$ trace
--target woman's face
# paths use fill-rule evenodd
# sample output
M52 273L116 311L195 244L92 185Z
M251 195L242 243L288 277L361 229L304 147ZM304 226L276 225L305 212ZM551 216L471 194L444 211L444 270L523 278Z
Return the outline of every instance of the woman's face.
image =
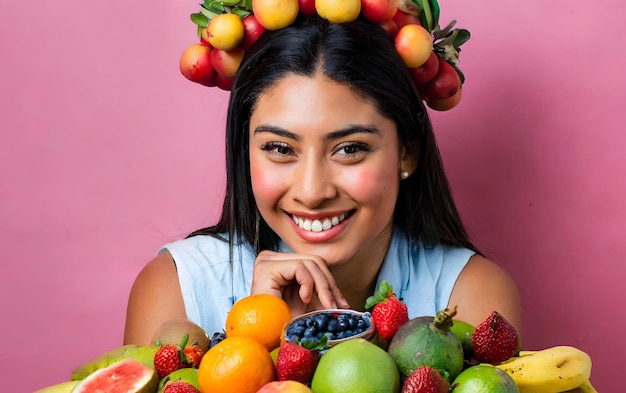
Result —
M370 250L379 250L387 246L392 232L392 218L399 187L399 174L404 164L395 123L379 113L373 105L344 86L322 76L308 77L290 74L260 96L250 119L250 158L252 187L259 211L269 226L297 253L321 256L330 265L340 264L358 255L368 255Z

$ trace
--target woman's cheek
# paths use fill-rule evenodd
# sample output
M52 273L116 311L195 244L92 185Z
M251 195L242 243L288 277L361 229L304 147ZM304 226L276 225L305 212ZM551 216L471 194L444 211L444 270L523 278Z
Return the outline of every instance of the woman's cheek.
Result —
M279 196L283 193L282 184L285 180L285 177L280 175L278 170L265 170L262 168L251 166L251 178L253 193L258 204L271 203L275 203Z
M370 201L375 202L392 197L397 190L398 186L398 176L396 171L366 168L355 171L345 176L343 183L345 190L352 195L354 199L364 201L362 202Z

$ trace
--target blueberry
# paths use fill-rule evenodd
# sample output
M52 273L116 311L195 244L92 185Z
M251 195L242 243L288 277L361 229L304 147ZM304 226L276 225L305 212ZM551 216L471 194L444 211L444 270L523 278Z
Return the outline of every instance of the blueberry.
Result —
M365 331L369 326L368 322L365 319L361 318L360 318L357 324L357 328L361 329L361 331Z
M318 314L314 316L313 317L316 323L318 328L321 330L326 330L327 328L328 323L330 319L329 315L326 313L321 313L323 314Z
M334 333L339 331L339 325L337 319L330 319L328 322L327 326L327 330L328 332L332 332Z
M306 338L311 338L315 337L317 333L316 329L312 327L307 327L309 328L306 328L303 334L303 337Z
M210 340L209 347L210 348L211 348L216 345L220 342L226 338L226 336L224 332L217 332L215 333L214 333Z

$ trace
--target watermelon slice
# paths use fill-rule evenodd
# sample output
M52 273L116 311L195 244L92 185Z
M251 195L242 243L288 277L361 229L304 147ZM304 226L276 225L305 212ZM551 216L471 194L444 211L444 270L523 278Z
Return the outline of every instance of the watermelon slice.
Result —
M156 391L158 384L158 377L155 370L132 358L127 358L114 363L104 368L98 369L77 384L72 391L72 393L152 393Z

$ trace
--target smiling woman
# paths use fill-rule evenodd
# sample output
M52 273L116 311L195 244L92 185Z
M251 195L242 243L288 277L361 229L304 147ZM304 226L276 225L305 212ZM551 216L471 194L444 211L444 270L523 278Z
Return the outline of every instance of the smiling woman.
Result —
M475 325L496 309L515 325L519 325L519 300L516 287L506 272L480 254L471 243L456 210L429 120L410 73L383 29L362 19L343 24L334 24L317 17L300 17L291 26L278 31L266 31L246 53L231 91L226 135L227 151L227 188L221 218L216 225L192 233L187 238L164 246L162 252L141 271L132 289L128 307L125 342L144 344L163 321L184 316L210 332L222 331L228 311L235 301L251 294L266 293L284 298L294 315L322 308L350 308L361 310L381 279L389 282L408 307L410 316L431 315L450 304L458 305L458 318Z

